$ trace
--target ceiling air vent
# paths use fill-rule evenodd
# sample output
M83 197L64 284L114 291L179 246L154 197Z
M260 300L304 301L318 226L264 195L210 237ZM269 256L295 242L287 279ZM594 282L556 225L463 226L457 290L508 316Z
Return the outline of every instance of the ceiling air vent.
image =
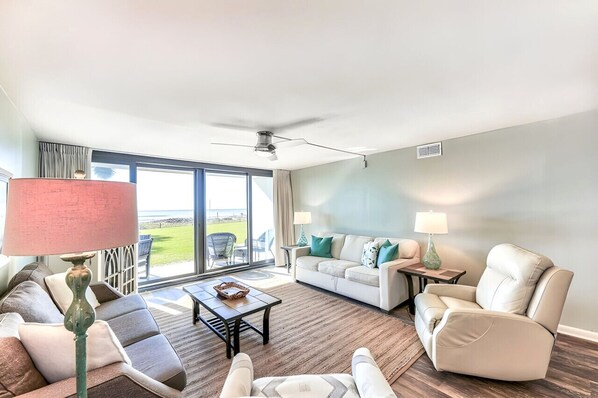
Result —
M417 159L427 158L431 157L440 156L442 155L442 146L441 142L423 145L417 147Z

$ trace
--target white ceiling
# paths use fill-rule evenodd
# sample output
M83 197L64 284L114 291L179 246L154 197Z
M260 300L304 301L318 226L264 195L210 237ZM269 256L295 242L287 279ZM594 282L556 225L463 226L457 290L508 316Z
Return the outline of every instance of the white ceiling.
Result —
M374 153L541 120L598 108L598 1L482 1L342 0L294 1L266 0L257 1L139 0L56 1L3 0L0 4L0 84L28 120L40 139L89 146L94 148L253 167L294 169L344 159L350 156L307 146L279 149L276 163L255 156L250 149L209 145L213 141L255 144L253 132L213 126L219 123L242 124L259 129L317 117L323 121L276 133L342 149Z

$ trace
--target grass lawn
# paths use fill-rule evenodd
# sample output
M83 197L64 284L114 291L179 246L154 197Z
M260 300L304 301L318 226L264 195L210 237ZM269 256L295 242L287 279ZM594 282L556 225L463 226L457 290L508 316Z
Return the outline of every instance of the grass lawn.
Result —
M151 260L151 265L162 265L175 262L192 261L193 259L194 242L193 225L185 225L183 226L175 226L162 228L146 229L139 231L143 234L150 234L154 240L152 245ZM213 224L208 224L207 229L207 234L218 232L232 232L237 238L237 244L243 245L247 235L247 221L237 222Z

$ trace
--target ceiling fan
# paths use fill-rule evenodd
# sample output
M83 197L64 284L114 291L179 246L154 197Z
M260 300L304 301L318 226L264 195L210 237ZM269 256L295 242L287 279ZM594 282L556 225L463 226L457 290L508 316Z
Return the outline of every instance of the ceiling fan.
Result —
M363 157L363 168L367 167L366 155L359 153L338 149L310 142L303 138L289 138L277 135L268 130L261 130L256 133L258 139L255 146L231 143L212 142L213 145L245 147L253 148L255 154L261 157L264 157L272 161L279 160L275 150L281 146L286 146L307 145ZM293 128L322 121L322 118L309 118L285 124L271 129L276 131ZM252 128L245 125L230 124L224 123L213 123L212 126L235 129L242 129L246 130ZM280 140L273 143L273 138Z

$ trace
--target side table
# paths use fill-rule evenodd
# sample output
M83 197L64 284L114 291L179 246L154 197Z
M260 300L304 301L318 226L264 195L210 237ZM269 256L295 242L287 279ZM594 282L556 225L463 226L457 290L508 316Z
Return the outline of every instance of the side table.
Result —
M290 254L293 248L296 248L300 246L296 245L287 245L285 246L281 246L281 248L284 252L285 258L285 264L287 268L287 273L290 273L291 260L289 259L291 258Z
M415 309L414 298L413 277L417 277L419 280L419 293L422 293L429 279L437 283L441 282L451 284L456 284L461 277L466 274L466 270L458 270L442 268L435 270L428 269L422 263L417 263L399 269L396 271L405 275L408 283L409 297L409 310L411 314L415 314Z

